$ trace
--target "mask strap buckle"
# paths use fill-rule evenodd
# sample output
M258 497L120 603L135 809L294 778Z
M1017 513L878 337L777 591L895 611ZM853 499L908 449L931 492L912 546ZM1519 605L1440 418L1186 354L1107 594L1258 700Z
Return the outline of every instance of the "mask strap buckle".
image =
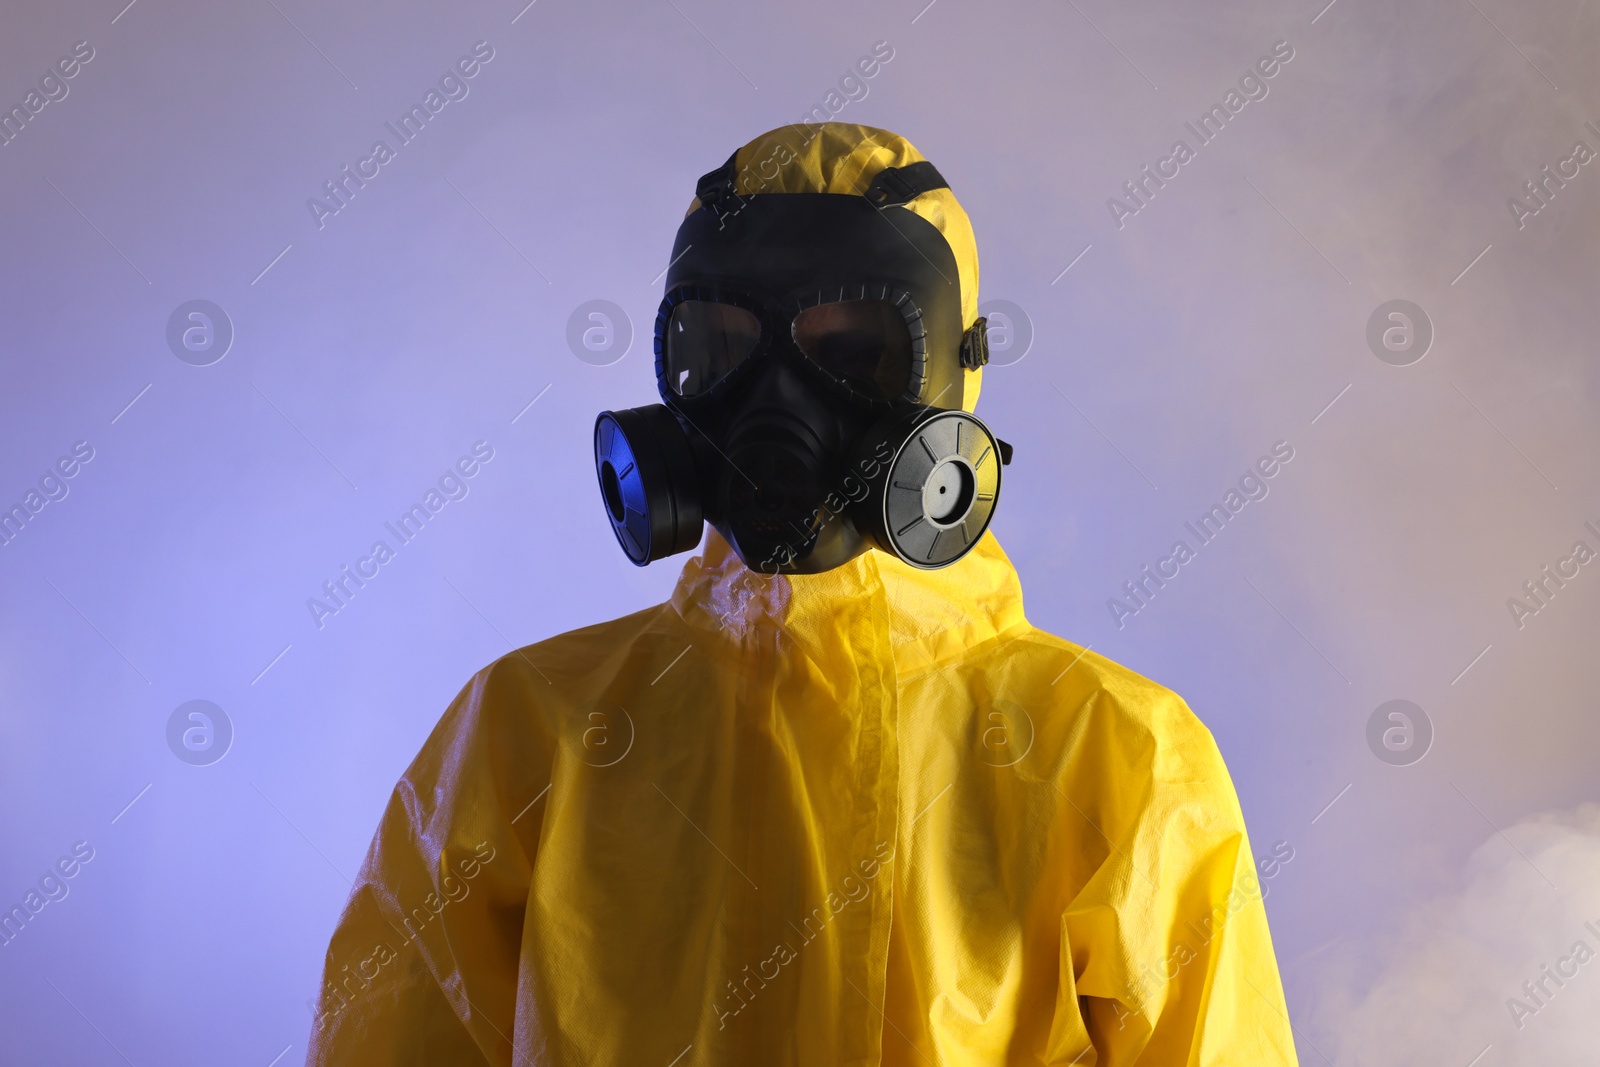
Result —
M986 330L987 318L981 315L963 335L959 351L959 363L963 368L975 370L989 363L990 354Z
M888 167L877 173L864 194L870 203L879 208L891 206L903 206L922 193L937 189L949 189L948 184L931 162L925 160L900 167Z
M735 192L737 149L722 166L701 176L696 185L696 195L703 207L711 209L720 221L724 221L728 215L736 213L744 201ZM729 201L736 201L739 205L730 210Z

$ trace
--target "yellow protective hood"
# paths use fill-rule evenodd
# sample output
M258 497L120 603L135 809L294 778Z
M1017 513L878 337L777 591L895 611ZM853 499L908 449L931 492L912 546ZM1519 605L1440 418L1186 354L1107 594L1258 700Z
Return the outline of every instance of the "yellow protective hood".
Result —
M468 682L398 783L330 946L308 1064L681 1067L889 1065L1282 1065L1296 1062L1254 863L1232 786L1211 736L1173 692L1026 622L1016 573L992 535L946 570L920 571L874 551L821 575L764 577L749 571L713 532L666 604L528 646L498 660Z
M827 122L818 124L795 124L768 131L739 148L734 159L735 193L742 196L764 193L810 193L863 194L880 171L923 161L925 157L902 135L863 125ZM951 189L925 191L903 206L936 227L950 246L958 267L963 330L969 329L978 319L978 256L972 223ZM982 368L965 370L963 409L973 412L982 385ZM701 207L695 197L685 215Z

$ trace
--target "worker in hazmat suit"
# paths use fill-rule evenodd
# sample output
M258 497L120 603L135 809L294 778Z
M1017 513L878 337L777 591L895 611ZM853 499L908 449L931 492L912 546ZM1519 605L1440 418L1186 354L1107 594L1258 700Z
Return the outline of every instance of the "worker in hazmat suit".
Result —
M525 647L482 669L459 694L397 786L329 947L308 1063L322 1065L658 1066L1281 1065L1297 1062L1256 872L1237 799L1212 737L1175 693L1027 623L1016 573L988 529L1011 450L973 414L986 354L973 229L943 177L903 137L864 126L828 123L780 128L751 141L703 179L677 236L655 332L659 405L601 413L593 439L602 500L621 549L638 565L695 548L668 603Z

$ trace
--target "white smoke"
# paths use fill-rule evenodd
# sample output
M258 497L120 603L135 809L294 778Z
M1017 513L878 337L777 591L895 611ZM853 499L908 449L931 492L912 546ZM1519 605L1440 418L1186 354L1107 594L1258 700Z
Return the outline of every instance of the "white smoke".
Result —
M1317 1046L1340 1067L1468 1067L1588 1065L1600 1058L1600 806L1585 803L1574 811L1538 815L1492 835L1468 858L1459 892L1419 904L1404 919L1396 939L1377 954L1375 976L1360 995L1325 998L1313 1028L1332 1040ZM1302 1064L1321 1063L1323 1056L1301 1043Z

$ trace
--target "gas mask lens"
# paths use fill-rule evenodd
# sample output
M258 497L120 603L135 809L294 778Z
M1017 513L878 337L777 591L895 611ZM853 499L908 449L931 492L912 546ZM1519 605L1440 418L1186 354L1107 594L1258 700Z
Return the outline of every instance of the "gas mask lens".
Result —
M847 300L820 304L804 309L794 318L791 332L795 344L808 359L859 393L877 399L895 399L906 392L911 383L914 344L905 319L895 305L885 300Z
M704 300L685 300L676 305L666 326L665 361L669 386L678 397L694 397L704 392L721 380L751 354L760 339L760 323L756 315L743 307Z

